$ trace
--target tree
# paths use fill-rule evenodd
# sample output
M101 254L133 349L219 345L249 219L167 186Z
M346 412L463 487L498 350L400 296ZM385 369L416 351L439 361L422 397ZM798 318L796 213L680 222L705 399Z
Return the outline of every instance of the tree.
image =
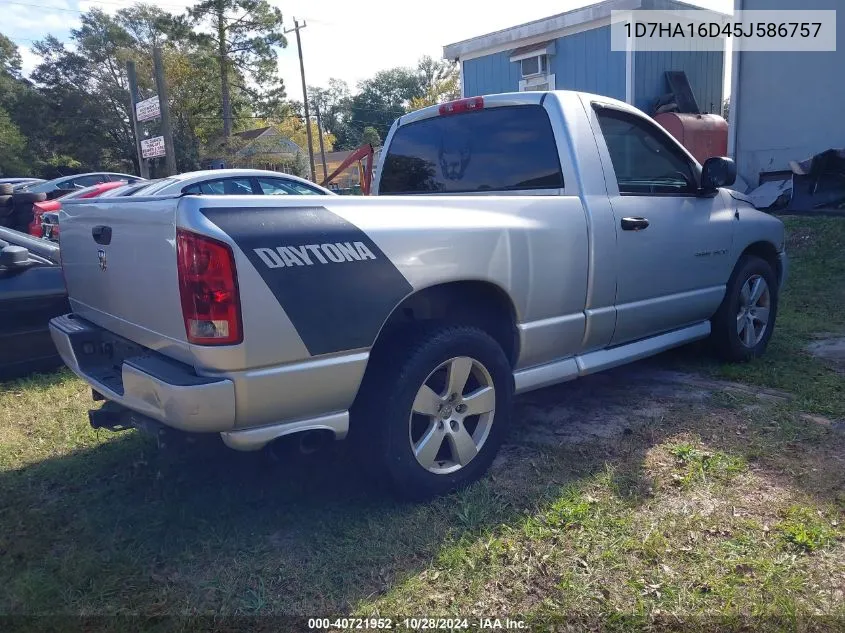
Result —
M346 82L332 77L328 82L328 88L308 87L308 93L309 99L320 112L323 129L335 137L337 147L351 149L351 147L347 147L347 142L351 135L349 124L351 114L350 110L351 100L350 91Z
M307 135L304 120L304 108L302 102L292 101L286 104L280 118L274 121L270 119L269 123L275 126L278 131L285 137L291 140L304 150L306 157L308 148ZM319 131L316 120L312 114L311 124L312 150L315 156L319 156ZM323 141L326 151L332 151L335 145L336 137L329 130L323 130Z
M343 139L346 148L356 147L364 142L363 132L366 127L373 127L380 138L385 138L394 120L406 112L406 109L414 98L422 96L423 88L419 75L412 69L400 67L379 72L372 78L359 83L360 92L351 97L349 104L348 136Z
M368 143L374 147L378 147L381 143L381 139L377 131L373 126L369 126L363 129L362 138L363 143Z
M194 23L210 27L211 33L197 35L198 39L212 43L218 58L222 117L224 138L229 139L232 129L231 84L236 83L240 89L257 97L267 97L268 93L277 99L284 96L284 85L277 72L277 56L274 47L285 47L287 42L282 30L283 19L280 9L271 6L267 0L202 0L188 11ZM252 86L273 86L269 91L262 91Z
M129 33L112 17L96 8L81 16L81 27L71 30L72 51L51 35L35 44L34 49L43 59L33 72L32 76L48 103L44 126L51 141L50 153L71 155L85 166L98 168L105 164L116 169L127 170L137 162L130 116L127 81L124 69L135 42Z
M22 59L16 44L0 33L0 174L27 174L33 171L33 149L37 144L38 131L41 129L40 116L43 112L43 100L21 73Z
M460 69L457 63L447 60L435 60L429 56L424 56L419 60L417 69L423 89L423 94L412 99L409 106L409 110L416 110L428 106L433 105L460 98L461 91L460 80Z
M155 47L162 47L166 45L177 45L188 42L192 33L191 28L185 16L171 14L152 4L138 3L118 11L116 15L116 22L123 27L141 48L149 51Z
M25 148L25 140L16 126L11 120L8 113L4 109L0 108L0 175L16 175L23 174L25 169L25 164L22 158Z

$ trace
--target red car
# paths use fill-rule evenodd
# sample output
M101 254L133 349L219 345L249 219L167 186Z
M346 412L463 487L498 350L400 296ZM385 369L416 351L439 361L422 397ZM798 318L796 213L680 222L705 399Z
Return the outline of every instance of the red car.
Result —
M40 201L33 204L33 218L28 227L28 233L33 236L38 237L44 237L42 226L42 216L48 212L60 212L62 200L73 199L78 199L95 198L112 189L126 185L127 181L113 181L100 183L75 191L56 199ZM58 224L54 228L56 238L58 235Z

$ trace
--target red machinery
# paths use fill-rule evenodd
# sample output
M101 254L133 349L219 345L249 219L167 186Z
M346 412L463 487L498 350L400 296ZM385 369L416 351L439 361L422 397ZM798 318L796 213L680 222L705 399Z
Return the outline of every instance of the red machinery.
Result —
M369 195L371 186L373 170L374 150L373 146L367 143L354 150L337 168L322 181L321 186L326 187L336 177L351 165L357 161L359 164L359 172L361 175L361 190L364 195ZM361 162L366 158L366 162L363 166Z
M727 155L728 131L728 123L720 116L712 114L695 114L666 112L654 115L654 119L688 150L702 164L710 157Z

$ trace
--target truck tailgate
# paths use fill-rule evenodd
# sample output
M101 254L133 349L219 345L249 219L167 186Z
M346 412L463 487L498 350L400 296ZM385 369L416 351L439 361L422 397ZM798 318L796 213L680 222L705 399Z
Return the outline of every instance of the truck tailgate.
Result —
M62 262L72 311L81 317L134 342L185 362L192 362L181 313L175 242L176 235L175 222L179 197L167 198L110 199L83 201L65 204L60 213Z

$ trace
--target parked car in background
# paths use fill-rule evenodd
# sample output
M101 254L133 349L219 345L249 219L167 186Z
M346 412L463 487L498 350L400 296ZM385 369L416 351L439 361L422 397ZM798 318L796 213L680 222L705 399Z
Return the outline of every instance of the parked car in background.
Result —
M51 235L45 235L42 226L44 214L51 212L55 213L60 210L63 202L77 198L82 199L95 198L107 192L127 185L127 181L112 181L101 183L71 192L59 198L37 202L33 203L33 214L27 232L34 237L45 237L52 238L52 226L58 227L58 224L48 224ZM59 233L56 227L55 236Z
M144 181L140 181L130 184L124 184L123 186L104 192L100 197L122 197L132 195L140 189L147 187L160 181L162 179L154 179L156 180Z
M43 371L53 369L61 365L61 360L49 334L48 323L51 318L66 313L69 308L60 263L58 246L9 229L0 228L0 381L24 375L33 371Z
M108 172L94 172L60 177L52 180L27 185L21 190L30 193L45 193L49 199L63 195L68 192L105 182L122 181L133 183L144 179L133 175Z
M13 178L0 178L0 187L5 184L11 186L12 190L19 189L27 185L32 185L46 181L43 179L28 177L15 177Z
M292 175L279 172L249 169L218 169L189 172L151 182L131 192L130 196L214 195L336 195L329 190L309 181Z
M26 185L13 193L11 198L6 207L0 206L0 225L23 232L29 232L36 212L35 204L61 197L66 197L69 193L98 184L108 182L119 182L123 184L141 181L147 182L136 176L106 172L99 172L63 177L48 181ZM40 221L35 225L40 228Z
M23 191L26 187L45 182L47 181L44 179L27 179L21 182L17 183L13 185L13 192Z

